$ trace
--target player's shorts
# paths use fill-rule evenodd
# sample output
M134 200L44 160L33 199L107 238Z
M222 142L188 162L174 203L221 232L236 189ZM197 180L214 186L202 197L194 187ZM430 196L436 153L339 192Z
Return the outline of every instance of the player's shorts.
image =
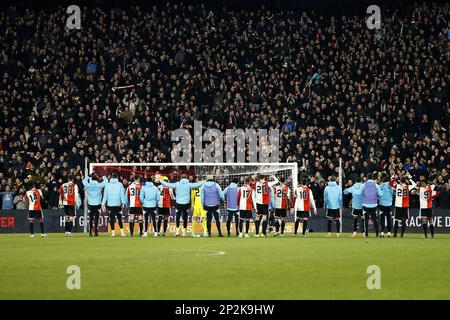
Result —
M310 216L310 211L296 211L295 218L295 220L304 219L306 219L310 217L311 215Z
M215 211L218 212L219 210L219 206L217 205L215 206L204 206L204 210L208 213L210 212L214 213Z
M66 216L75 216L75 206L73 206L65 205L64 207L64 211Z
M249 220L253 218L252 210L240 210L239 212L239 216L241 220Z
M405 208L395 207L395 211L394 218L396 220L407 220L409 217L409 208Z
M229 215L234 215L239 213L239 210L237 209L227 209L228 216Z
M340 210L338 209L327 209L326 217L329 219L339 219L340 217Z
M177 210L181 212L187 212L190 208L191 204L190 206L190 203L186 203L188 204L177 204L176 207L177 205Z
M109 212L110 215L116 215L121 213L121 207L119 206L108 206L107 208Z
M268 215L269 213L269 205L267 204L258 204L258 203L256 204L257 208L257 213L255 214L260 215Z
M287 216L287 209L276 208L275 211L274 216L277 218L286 218Z
M354 218L359 217L364 217L363 210L361 209L354 209L353 207L352 213L351 213Z
M206 210L204 210L202 206L194 206L192 213L193 211L193 217L198 217L205 218L206 216Z
M29 210L28 213L28 218L31 219L42 220L43 218L43 214L41 210Z
M419 211L419 217L425 217L429 218L433 217L432 210L431 208L421 208Z
M158 207L157 213L159 216L168 217L170 216L170 208L160 208Z
M376 215L376 210L377 208L375 207L371 208L363 206L363 209L364 215L367 214L370 216Z
M89 212L92 213L99 214L99 211L101 207L101 205L88 205Z
M151 214L155 214L156 210L156 207L143 207L143 211L146 215Z
M381 214L388 215L392 214L391 213L391 208L392 207L388 206L379 205L378 208L380 212L381 210Z
M138 215L138 216L143 214L143 208L141 207L130 207L129 210L129 215Z

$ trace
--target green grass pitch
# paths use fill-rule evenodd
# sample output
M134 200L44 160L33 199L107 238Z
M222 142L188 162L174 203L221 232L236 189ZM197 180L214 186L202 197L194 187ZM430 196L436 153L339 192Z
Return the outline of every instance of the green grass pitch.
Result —
M287 235L283 238L163 238L111 238L104 234L97 238L90 238L82 234L75 234L73 238L66 238L61 234L49 234L47 238L30 238L25 234L0 235L0 299L450 299L450 235L439 235L434 239L424 239L418 234L408 234L402 239L385 238L353 239L346 233L340 238L324 238L324 234L312 234L304 239ZM66 272L68 265L78 265L81 271L81 290L68 290L65 282L69 276ZM381 289L368 290L367 285L367 269L368 265L378 265L381 270Z

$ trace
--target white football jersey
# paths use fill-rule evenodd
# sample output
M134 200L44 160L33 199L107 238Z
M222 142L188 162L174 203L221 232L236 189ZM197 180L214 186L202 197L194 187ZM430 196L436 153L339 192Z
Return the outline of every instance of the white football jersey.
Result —
M138 183L133 182L133 183L129 185L126 191L126 193L130 208L135 208L135 207L139 208L143 206L142 205L140 198L140 194L142 187L142 185Z
M283 186L280 185L278 186L273 187L274 199L274 208L277 209L287 209L289 201L290 201L291 197L291 192L288 186L283 185Z
M419 193L420 204L420 208L423 209L427 209L432 208L432 202L434 198L437 193L434 191L435 185L430 185L426 187L425 188L420 186L417 188Z
M316 206L313 194L311 190L308 186L298 186L295 192L294 199L295 212L296 211L310 211L310 208L316 209Z

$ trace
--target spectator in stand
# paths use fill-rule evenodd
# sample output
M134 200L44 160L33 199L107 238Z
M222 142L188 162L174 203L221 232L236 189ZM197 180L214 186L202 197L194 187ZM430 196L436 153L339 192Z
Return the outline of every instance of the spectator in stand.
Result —
M438 198L437 199L437 207L443 209L450 209L450 183L448 183L444 185Z
M16 210L25 210L27 209L26 204L25 192L24 188L20 188L19 191L19 193L15 196L13 202Z
M11 191L11 189L9 185L7 185L4 192L0 192L0 196L2 201L2 210L10 210L14 209L14 203L13 203L15 192Z

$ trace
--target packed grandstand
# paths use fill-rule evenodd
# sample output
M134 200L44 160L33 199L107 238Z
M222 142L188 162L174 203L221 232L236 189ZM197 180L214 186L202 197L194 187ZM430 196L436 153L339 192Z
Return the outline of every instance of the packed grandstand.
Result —
M200 120L205 128L231 129L276 128L280 130L280 162L298 162L300 175L308 177L319 206L323 205L322 195L328 177L336 174L339 157L343 161L345 185L371 172L392 174L407 170L416 181L424 178L437 185L442 193L435 203L438 208L449 208L450 162L450 108L448 99L449 23L449 4L412 3L404 10L395 9L384 13L382 29L367 30L364 12L357 16L323 16L316 11L259 9L234 11L226 8L178 3L145 8L137 6L117 8L83 7L82 30L66 30L64 8L52 11L11 6L0 13L0 190L13 196L12 207L21 209L25 188L30 181L41 183L48 209L57 207L60 186L70 173L75 176L81 190L85 157L91 162L170 162L172 146L170 132L178 128L192 129L194 120Z

